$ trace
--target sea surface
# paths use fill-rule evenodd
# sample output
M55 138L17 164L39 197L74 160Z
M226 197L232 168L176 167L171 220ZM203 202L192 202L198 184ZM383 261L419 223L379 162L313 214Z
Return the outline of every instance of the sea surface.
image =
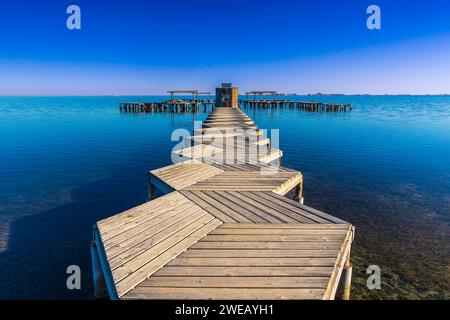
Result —
M292 99L352 103L354 111L345 113L312 113L290 109L262 110L244 109L261 129L279 129L279 144L284 153L282 165L300 170L304 175L304 189L305 203L353 223L357 227L352 256L354 271L352 299L450 299L450 96L296 96ZM172 131L181 127L191 131L194 120L203 120L207 114L124 114L119 112L119 101L158 101L166 97L0 97L0 299L26 298L93 299L89 245L92 238L92 227L95 222L145 202L147 193L146 173L150 170L170 164L170 151L178 141L171 141ZM369 290L366 285L366 267L377 264L382 270L380 290ZM79 265L82 277L81 290L68 290L66 284L68 265Z

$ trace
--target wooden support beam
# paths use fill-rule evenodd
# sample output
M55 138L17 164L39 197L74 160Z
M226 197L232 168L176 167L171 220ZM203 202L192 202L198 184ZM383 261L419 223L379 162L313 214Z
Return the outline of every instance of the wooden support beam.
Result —
M154 183L153 185L151 174L149 174L148 177L148 200L150 201L154 199L155 199L156 195L155 196L156 189Z
M336 295L336 299L343 300L350 300L351 287L352 271L352 267L353 267L350 261L350 252L349 252L346 259L344 267L342 271L341 277L339 283L338 289Z
M303 198L302 194L303 190L303 180L296 186L294 199L302 204L303 204Z
M101 264L96 245L95 241L92 241L90 247L91 250L92 272L94 288L94 295L95 299L104 299L108 298L108 294L104 276L102 269Z
M343 274L344 280L344 286L342 298L344 300L349 300L350 298L351 287L352 269L352 265L349 260L346 264L346 265L343 272L345 273ZM349 257L350 259L350 254Z

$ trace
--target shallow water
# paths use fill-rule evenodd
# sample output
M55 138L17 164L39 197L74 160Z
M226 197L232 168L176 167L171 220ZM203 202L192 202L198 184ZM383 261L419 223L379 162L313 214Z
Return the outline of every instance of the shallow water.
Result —
M356 224L357 229L353 252L355 270L353 298L449 298L450 224L450 96L320 96L295 99L352 103L354 108L352 113L310 113L291 109L265 110L244 109L260 128L280 129L280 146L284 153L282 165L303 171L305 203ZM119 101L158 100L163 97L7 97L0 100L0 298L92 298L89 244L94 222L146 201L147 190L146 172L170 163L170 151L175 144L169 137L175 128L192 129L193 121L205 119L206 114L144 114L136 115L119 113ZM382 268L382 290L368 290L365 286L365 268L373 263ZM66 266L80 265L82 272L82 289L69 291L66 287Z

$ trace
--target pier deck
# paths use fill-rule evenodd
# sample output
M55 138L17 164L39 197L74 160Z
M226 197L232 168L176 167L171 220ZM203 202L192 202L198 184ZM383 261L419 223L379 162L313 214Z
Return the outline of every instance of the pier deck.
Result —
M221 107L213 110L203 126L189 141L193 144L179 153L184 156L195 151L203 156L168 166L149 172L150 199L154 197L155 187L166 195L99 222L94 227L94 240L92 244L94 275L97 292L104 281L108 296L113 299L333 299L337 296L348 300L351 275L350 252L355 230L350 223L302 204L302 174L296 170L267 164L283 155L266 162L260 154L270 145L270 139L261 136L252 121L239 109ZM236 134L224 134L229 128L248 129ZM204 144L203 136L219 138L216 142ZM295 187L294 200L283 196ZM262 145L254 143L258 139L267 140ZM218 159L216 154L226 154L226 158Z
M150 171L149 176L149 183L154 185L160 183L167 185L160 189L164 192L168 188L172 188L172 190L180 190L198 182L212 177L223 172L223 170L196 160L189 160L182 162L158 169Z
M258 224L249 225L235 224L221 224L149 278L145 280L127 295L124 299L231 299L235 300L282 299L322 299L332 295L333 287L330 281L342 242L349 238L351 232L348 225L336 225L332 228L311 228L311 225L299 225L293 226ZM305 249L303 241L308 241L309 248ZM232 249L222 249L231 244ZM278 244L277 248L273 249L273 244ZM316 234L313 240L310 234ZM259 245L258 250L252 244Z
M291 190L303 182L301 172L292 171L284 171L278 170L275 172L267 168L265 173L262 166L255 166L251 169L247 167L247 170L225 170L194 160L190 160L155 170L152 170L149 174L149 185L155 187L165 193L176 190L209 191L271 191L280 195L284 195ZM148 197L152 199L153 195Z
M350 224L319 211L300 204L294 201L271 193L247 192L201 192L183 191L174 192L135 208L97 223L94 234L101 261L107 262L108 291L111 298L138 299L201 299L205 298L232 299L323 299L334 290L336 280L331 276L342 268L349 251L353 232ZM159 276L184 277L187 285L174 279L164 282ZM219 287L224 288L213 293L205 289L226 278ZM247 288L240 297L236 288ZM156 286L161 290L150 290Z

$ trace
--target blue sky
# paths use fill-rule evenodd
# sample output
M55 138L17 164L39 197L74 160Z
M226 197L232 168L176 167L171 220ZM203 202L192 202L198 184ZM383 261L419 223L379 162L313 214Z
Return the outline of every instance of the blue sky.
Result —
M311 93L315 92L358 93L412 93L423 94L450 93L450 1L442 0L415 1L397 0L343 0L339 1L323 0L297 1L289 0L183 0L148 1L140 0L116 1L56 0L17 0L0 3L0 95L93 95L160 94L171 88L194 88L210 90L222 82L231 81L244 90L255 89L273 89L284 92ZM372 4L380 5L382 12L382 30L368 30L366 26L366 8ZM66 27L66 9L71 3L81 7L81 30L70 31Z

